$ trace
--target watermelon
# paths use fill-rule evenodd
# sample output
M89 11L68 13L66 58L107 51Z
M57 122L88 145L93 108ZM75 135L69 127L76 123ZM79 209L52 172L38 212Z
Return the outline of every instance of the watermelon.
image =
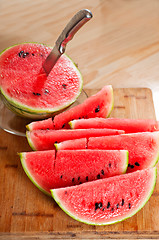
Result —
M65 141L55 145L56 149L60 150L61 149L79 149L80 147L90 149L96 149L117 150L128 150L129 154L129 161L128 168L127 172L131 172L142 169L155 166L159 158L159 132L143 132L145 133L140 133L124 134L116 136L91 137L87 140L83 138L80 143L79 148L77 140L71 141ZM84 145L85 141L86 143L84 147Z
M124 132L123 130L107 129L83 129L71 130L67 129L69 130L39 130L27 131L26 134L29 144L33 150L50 150L54 148L54 143L56 143L67 140L74 139L93 137L100 136L114 135L119 134L123 134Z
M68 128L70 128L68 124L68 122L74 119L85 118L89 118L102 117L104 118L109 116L113 108L114 103L113 94L113 90L111 85L107 85L109 86L105 86L97 93L88 98L82 103L70 109L55 116L54 121L54 123L55 129Z
M41 129L40 130L56 129L54 128L54 124L52 118L50 118L43 120L39 121L35 121L30 123L27 125L26 124L26 128L30 131L37 130Z
M153 192L155 185L157 176L157 172L156 168L147 169L126 174L103 179L98 180L90 182L75 186L63 188L56 189L52 189L51 192L54 199L61 208L70 216L78 221L83 222L87 224L98 225L106 225L111 224L122 221L132 216L138 212L146 203L149 199Z
M74 150L58 151L55 156L55 150L49 150L51 151L30 152L20 153L21 162L24 170L30 179L39 189L48 194L50 194L50 188L58 188L80 184L84 182L95 180L100 178L104 178L116 175L125 173L127 168L128 160L128 152L126 151L93 150Z
M60 58L48 76L47 76L42 67L42 65L52 48L41 44L33 43L23 43L25 44L16 45L9 48L2 52L0 56L0 90L3 96L4 101L10 109L19 114L26 117L33 118L45 118L65 108L71 104L76 100L80 93L82 88L83 82L82 77L79 71L75 65L69 57L64 54Z
M71 127L71 129L78 129L97 128L102 128L117 129L124 130L126 134L127 133L144 132L151 132L158 131L159 129L159 122L151 119L128 119L110 118L106 118L108 119L102 118L92 118L88 119L81 119L70 121L69 124Z

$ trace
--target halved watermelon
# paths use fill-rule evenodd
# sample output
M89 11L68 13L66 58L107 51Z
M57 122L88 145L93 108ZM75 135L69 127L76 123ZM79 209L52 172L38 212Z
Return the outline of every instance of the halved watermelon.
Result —
M79 129L98 128L102 128L117 129L124 130L126 134L127 133L144 132L151 132L158 131L159 129L159 122L151 119L129 119L109 118L90 118L88 119L81 119L70 121L69 124L71 127L71 129Z
M75 130L41 130L27 131L26 134L29 144L33 150L50 150L54 148L54 143L56 143L67 140L72 139L77 139L86 137L86 138L90 137L114 135L119 134L123 134L124 132L123 130L107 129L79 129Z
M137 170L155 166L159 158L159 132L143 132L145 133L140 133L124 134L116 136L93 137L91 137L87 140L83 138L83 139L80 140L80 144L78 148L78 142L77 140L67 141L62 142L58 144L55 144L56 149L60 150L61 149L79 149L80 147L89 149L97 149L118 150L128 150L129 152L129 157L128 172L136 171ZM85 147L84 146L85 143Z
M51 47L48 47L42 44L30 43L23 43L25 44L16 45L9 48L2 52L0 56L0 90L3 96L4 101L10 109L19 114L26 117L33 118L44 118L54 114L56 112L67 107L75 101L79 95L82 89L83 82L82 77L79 71L75 65L69 57L64 54L60 58L48 76L47 77L42 67L42 65L48 55L52 49Z
M55 150L49 150L51 151L30 152L20 153L21 162L24 170L30 179L39 189L48 194L50 194L50 188L58 188L75 185L94 180L101 178L104 178L125 173L127 168L128 162L128 151L94 150L73 150L58 151L55 156Z
M157 172L156 168L152 168L118 176L113 177L105 179L98 180L76 186L58 189L51 190L52 195L54 199L63 210L70 216L79 221L83 222L87 224L98 225L104 225L116 223L128 218L132 216L140 210L146 203L149 199L154 189L156 181Z

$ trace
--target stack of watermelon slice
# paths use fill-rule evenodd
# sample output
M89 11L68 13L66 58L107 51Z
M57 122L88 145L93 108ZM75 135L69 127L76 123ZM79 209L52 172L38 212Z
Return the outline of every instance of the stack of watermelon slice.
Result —
M48 195L52 194L54 199L64 211L76 220L89 224L103 225L118 222L132 216L142 208L151 196L155 186L157 174L155 166L159 157L159 125L157 121L153 120L139 120L107 118L110 114L113 107L113 91L111 86L105 86L101 91L87 99L81 104L62 113L56 115L54 119L50 118L45 120L30 123L27 127L27 139L34 152L26 152L20 153L21 162L26 173L31 180L37 187Z

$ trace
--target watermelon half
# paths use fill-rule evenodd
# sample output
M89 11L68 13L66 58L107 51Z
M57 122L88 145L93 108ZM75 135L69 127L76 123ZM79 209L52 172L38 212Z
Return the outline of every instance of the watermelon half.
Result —
M156 168L152 168L118 176L113 177L105 179L98 180L76 186L58 189L51 190L52 195L54 199L58 204L68 215L77 220L83 222L87 224L98 225L104 225L111 224L122 221L132 216L140 210L146 203L149 199L154 189L156 181L157 176L157 172Z
M124 130L126 134L127 133L144 132L151 132L158 131L159 129L159 122L155 120L151 119L128 119L110 118L91 118L87 119L81 119L70 121L69 124L71 127L71 129L79 129L98 128L102 128L117 129Z
M50 150L54 148L54 144L63 141L73 139L78 139L86 137L87 138L91 137L104 136L120 134L123 134L124 132L123 130L107 129L84 129L70 130L65 129L67 130L62 129L64 130L39 130L27 131L26 133L27 139L29 144L33 150L40 150L38 151L45 150Z
M50 189L54 188L58 188L76 185L101 178L104 178L125 173L127 168L128 162L128 151L94 150L74 150L58 151L56 154L54 149L49 151L31 152L20 153L21 162L24 170L30 179L39 189L48 194L50 194Z
M16 45L9 48L2 52L0 56L0 90L4 101L9 108L18 114L26 117L33 118L44 118L49 116L65 108L71 104L76 100L80 93L82 88L83 82L82 77L79 71L75 65L69 57L64 54L60 58L48 76L47 77L42 67L42 65L52 48L41 44L31 43L23 43L25 44Z
M78 140L70 140L55 144L55 146L57 150L66 149L79 149L80 147L84 149L94 149L117 150L128 150L129 154L129 161L128 168L127 172L131 172L142 169L155 166L159 158L159 132L143 132L145 133L141 133L123 134L114 136L92 137L88 139L80 139L80 144L79 146Z

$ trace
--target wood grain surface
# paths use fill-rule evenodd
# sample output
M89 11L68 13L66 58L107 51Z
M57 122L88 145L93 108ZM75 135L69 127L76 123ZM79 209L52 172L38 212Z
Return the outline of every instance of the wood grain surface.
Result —
M107 226L91 226L80 223L66 215L58 206L51 197L46 196L39 190L35 187L26 175L22 168L17 152L26 151L30 151L31 150L25 138L12 135L0 130L0 137L0 204L0 235L2 239L15 239L25 237L24 239L67 239L71 238L92 239L112 238L133 239L141 237L146 239L150 238L159 238L159 214L158 207L159 185L159 179L158 181L153 194L149 201L141 211L132 217L120 223ZM115 104L112 112L111 117L128 118L150 118L155 119L155 115L154 110L151 91L148 89L138 89L114 89ZM86 90L89 96L98 91L96 90Z

